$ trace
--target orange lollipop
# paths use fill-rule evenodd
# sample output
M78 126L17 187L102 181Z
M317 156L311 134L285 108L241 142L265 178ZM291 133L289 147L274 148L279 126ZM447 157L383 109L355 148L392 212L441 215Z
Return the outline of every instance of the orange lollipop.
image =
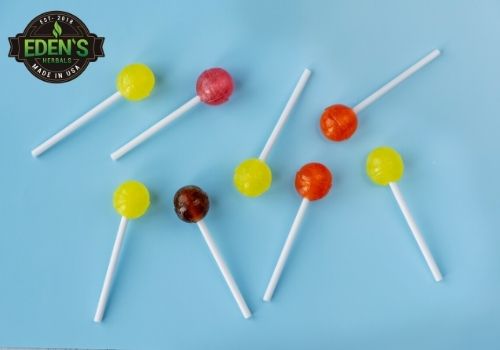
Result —
M440 55L440 50L435 49L423 58L393 79L352 108L348 106L340 104L335 104L326 108L323 113L320 119L320 125L321 131L326 138L332 141L342 141L351 137L357 129L358 123L357 114L415 73Z
M351 137L357 129L358 123L357 116L353 109L347 106L340 104L336 104L326 108L320 119L320 124L321 130L325 137L333 141L342 141Z
M320 163L309 163L305 165L297 172L295 180L295 187L297 191L301 196L310 201L318 200L326 196L332 186L333 176L327 167Z
M272 297L285 265L298 232L299 227L308 206L311 201L315 201L321 199L327 195L333 184L333 175L326 166L320 163L308 163L301 168L296 174L295 181L295 187L297 191L303 198L286 240L271 278L269 282L263 298L264 301L270 301Z

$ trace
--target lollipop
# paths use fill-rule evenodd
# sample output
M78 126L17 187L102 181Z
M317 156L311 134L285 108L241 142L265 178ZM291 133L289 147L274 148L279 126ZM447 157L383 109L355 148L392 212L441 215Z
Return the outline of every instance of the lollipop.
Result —
M150 204L150 196L147 188L141 182L135 181L126 181L119 186L116 190L113 197L113 205L116 211L122 216L113 248L107 271L105 277L97 308L94 318L94 322L101 322L104 314L113 278L117 265L124 238L128 220L136 219L145 214Z
M149 96L155 84L155 78L153 73L149 67L144 64L136 63L127 66L121 70L117 77L116 83L117 91L86 113L77 119L47 140L32 150L32 156L37 157L62 140L119 100L123 97L130 101L139 101Z
M263 301L270 301L273 295L295 240L301 223L304 217L307 208L311 201L315 201L321 199L327 195L333 184L333 175L326 166L320 163L308 163L301 168L296 174L295 181L295 187L299 195L303 197L301 204L294 220L274 270L263 297Z
M389 185L396 200L403 214L431 272L436 282L442 281L442 275L430 251L422 234L415 221L396 182L402 177L404 170L404 166L403 161L399 153L390 147L380 147L373 150L368 156L366 164L366 170L369 177L375 184L383 186Z
M357 129L358 123L357 114L394 88L440 55L440 51L435 49L419 61L386 84L352 108L341 104L337 104L327 107L320 118L320 127L323 134L326 138L332 141L342 141L351 137Z
M188 223L196 223L200 230L231 292L239 307L243 317L247 319L251 317L251 313L235 281L207 227L203 220L209 209L209 199L206 193L200 188L196 186L186 186L179 189L174 196L174 208L177 215L180 219Z
M175 120L180 117L201 102L210 105L219 105L228 101L233 91L234 85L231 75L222 68L212 68L203 72L198 78L196 86L196 95L174 111L128 142L111 154L112 160L117 160L157 133Z
M311 74L310 69L305 69L302 74L297 84L279 118L259 157L248 159L239 164L234 173L233 181L235 186L240 193L246 196L253 197L259 196L266 192L271 185L272 179L272 173L270 167L266 164L266 160L271 150L300 96Z

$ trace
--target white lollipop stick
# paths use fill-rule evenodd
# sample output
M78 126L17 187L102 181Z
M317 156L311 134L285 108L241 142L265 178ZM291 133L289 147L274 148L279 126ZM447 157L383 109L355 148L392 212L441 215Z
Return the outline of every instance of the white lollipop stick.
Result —
M298 231L301 223L303 219L307 208L310 202L308 199L304 198L302 201L292 225L274 270L263 297L263 300L267 302L271 301L276 287L278 283L286 263L294 242L297 236Z
M251 318L251 312L248 307L238 287L218 248L209 231L203 220L199 220L197 224L208 246L210 251L216 262L231 292L239 307L242 314L245 319Z
M277 122L259 157L259 159L265 162L272 148L285 124L288 119L302 92L311 74L310 70L306 68L303 72L296 85L294 90L291 95Z
M383 86L371 95L366 98L354 107L353 109L355 113L358 113L373 103L391 90L405 80L429 63L440 55L440 50L435 49L423 58Z
M413 217L401 192L397 183L391 182L389 184L393 194L408 224L413 235L436 282L442 281L442 275L428 247L424 238Z
M103 317L106 307L113 279L116 269L125 234L128 221L125 217L122 217L119 226L115 241L105 277L97 308L94 318L94 322L99 323L102 321Z
M156 123L146 130L124 145L111 154L111 158L114 160L117 160L154 135L162 129L187 112L195 106L200 103L201 99L197 96L191 99L174 111Z
M35 148L31 152L33 157L37 157L65 138L97 116L99 114L112 105L120 99L121 99L121 94L118 92L116 92L110 96L83 115L64 128L60 131L44 142Z

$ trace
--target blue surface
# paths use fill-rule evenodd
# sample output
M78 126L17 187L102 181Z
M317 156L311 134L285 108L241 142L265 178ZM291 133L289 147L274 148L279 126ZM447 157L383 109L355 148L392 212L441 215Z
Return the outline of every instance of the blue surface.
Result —
M131 349L302 349L306 348L373 349L496 349L500 348L500 261L498 155L500 56L499 1L226 1L195 1L45 2L5 1L0 4L0 70L2 78L0 140L1 225L0 234L0 346L38 346L107 347ZM8 55L8 41L39 13L58 8L78 15L94 33L105 37L105 54L76 80L62 85L42 83ZM152 65L159 81L151 98L139 103L121 102L39 159L32 159L30 149L114 91L114 78L121 67L136 60ZM111 162L108 153L194 95L194 82L202 69L221 65L233 73L237 88L230 102L218 107L200 106L119 162ZM111 193L119 183L131 177L145 182L155 196L150 212L129 227L105 322L98 326L92 320L119 220L111 205ZM406 160L406 174L399 184L444 274L444 282L435 284L388 188L373 186L364 173L365 156L374 147L385 144L398 148ZM328 197L311 205L272 304L260 300L300 200L292 184L296 170L308 161L322 161L335 172L335 187ZM314 71L311 80L270 157L275 179L272 189L264 196L253 200L241 197L231 185L233 168L243 159L258 155L299 76L306 65ZM171 197L179 187L193 182L210 193L213 205L206 220L255 316L250 320L243 320L196 227L179 221L172 210ZM444 55L360 114L360 129L350 141L339 144L328 143L319 132L318 119L324 107L335 102L355 103L437 46Z

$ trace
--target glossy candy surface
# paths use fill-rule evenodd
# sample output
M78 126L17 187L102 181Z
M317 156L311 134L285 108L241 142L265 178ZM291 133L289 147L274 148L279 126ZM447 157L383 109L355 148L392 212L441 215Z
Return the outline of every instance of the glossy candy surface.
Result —
M308 163L301 168L296 174L295 181L295 187L298 193L303 197L311 201L319 200L328 194L333 184L333 176L327 167L320 163Z
M259 196L266 192L270 188L272 180L272 173L268 165L264 161L254 158L246 160L239 164L234 173L233 181L235 186L240 193L246 196L253 197Z
M115 191L113 197L113 205L118 214L129 219L135 219L145 214L150 204L150 195L148 190L145 185L138 181L130 180L121 184Z
M173 200L175 212L180 219L189 223L195 223L203 219L207 213L210 205L208 195L200 188L196 186L186 186L179 189L176 193Z
M117 89L124 98L133 101L139 101L149 96L155 85L155 77L153 72L147 65L140 63L136 63L125 66L117 76L116 85Z
M401 156L397 151L389 147L378 147L370 152L367 158L366 165L366 170L368 175L373 182L379 185L387 185L391 182L396 182L401 178L404 172L404 164Z
M196 91L202 102L211 105L219 105L229 100L234 88L233 80L230 74L225 70L221 68L212 68L202 72L197 81L196 87Z
M342 141L351 137L357 129L358 122L356 114L353 109L347 106L338 104L327 107L324 111L320 119L320 127L324 136L330 140L335 141Z

